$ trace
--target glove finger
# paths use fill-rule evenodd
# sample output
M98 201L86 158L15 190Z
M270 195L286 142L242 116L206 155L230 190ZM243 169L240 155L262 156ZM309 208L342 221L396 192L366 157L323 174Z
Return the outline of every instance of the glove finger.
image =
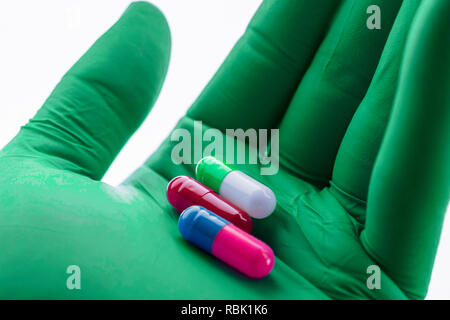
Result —
M182 166L170 161L174 147L179 143L168 138L150 158L128 178L125 184L130 184L148 192L155 192L154 183L154 172L159 177L170 179L177 175L193 175L196 163L204 152L207 144L196 143L195 137L203 138L204 130L215 128L225 131L225 129L269 129L276 128L304 72L307 68L326 32L340 0L305 0L289 1L265 0L256 12L245 33L237 43L215 75L188 111L187 116L180 120L175 129L178 132L194 138L187 148L189 161L184 161ZM199 134L196 129L193 120L203 121ZM225 142L222 146L223 157L226 153Z
M331 177L332 170L337 152L348 125L356 109L365 95L377 65L387 38L401 4L400 0L347 0L342 5L309 68L298 87L296 92L280 125L280 164L298 176L319 186L326 185ZM365 25L368 18L367 8L375 4L381 9L382 25L380 30L371 30Z
M380 151L375 164L369 188L366 227L361 235L361 239L365 248L387 273L412 298L423 298L426 293L438 244L443 221L450 194L450 44L447 40L450 27L450 2L447 0L423 1L414 20L408 40L401 71L399 86L392 113Z
M256 12L245 33L236 44L222 65L188 112L188 116L195 119L202 120L210 126L223 130L227 128L252 128L256 129L265 128L276 128L300 79L310 62L328 27L328 23L335 11L339 0L307 0L287 1L265 0Z
M167 23L163 15L156 7L144 2L138 2L130 5L116 24L111 27L64 76L36 115L22 128L18 134L3 150L3 154L38 157L52 163L56 167L75 172L97 179L101 178L117 154L131 135L140 125L158 96L167 70L170 50L170 35Z
M414 17L421 0L404 1L390 34L375 74L366 95L357 110L347 130L338 152L334 166L331 187L332 192L339 197L348 211L362 223L364 222L368 187L371 173L391 111L399 77L399 71L408 33Z

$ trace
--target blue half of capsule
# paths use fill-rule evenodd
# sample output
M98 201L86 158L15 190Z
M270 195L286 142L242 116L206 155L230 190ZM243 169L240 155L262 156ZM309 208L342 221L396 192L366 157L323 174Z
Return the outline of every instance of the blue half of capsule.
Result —
M212 252L212 246L215 238L218 233L225 225L230 224L228 221L212 213L208 210L199 206L191 206L184 210L180 216L178 224L179 230L183 238L187 239L200 248L210 253Z

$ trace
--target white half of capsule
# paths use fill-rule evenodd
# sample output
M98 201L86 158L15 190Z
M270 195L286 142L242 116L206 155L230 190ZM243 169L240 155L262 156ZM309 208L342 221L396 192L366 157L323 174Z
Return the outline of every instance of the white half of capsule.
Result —
M241 209L247 212L252 218L261 219L267 217L275 210L276 204L276 199L272 190L249 176L239 171L235 170L227 174L221 183L219 193L222 197Z

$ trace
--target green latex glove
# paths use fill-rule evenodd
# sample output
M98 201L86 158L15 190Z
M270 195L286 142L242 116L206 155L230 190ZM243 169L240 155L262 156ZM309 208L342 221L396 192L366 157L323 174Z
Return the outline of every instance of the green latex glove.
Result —
M176 126L192 132L194 119L224 131L228 128L280 128L280 170L276 175L260 176L258 165L238 165L239 169L263 182L275 192L278 202L275 212L267 219L254 221L254 234L272 247L277 257L273 272L263 280L248 279L181 238L177 226L178 215L167 202L165 194L168 181L176 175L194 175L195 165L176 165L171 161L172 141L168 138L153 155L120 186L114 187L100 181L116 155L150 110L161 88L169 61L170 35L163 14L147 3L133 3L117 23L98 40L64 77L36 115L0 153L0 298L151 298L232 299L423 298L426 294L450 190L450 44L447 40L450 27L450 0L415 1L381 0L301 0L293 1L265 0L258 10L245 33L198 99ZM366 8L374 3L381 8L382 30L368 30ZM67 290L68 265L78 265L81 270L81 290ZM381 269L381 289L367 289L367 267L377 264Z

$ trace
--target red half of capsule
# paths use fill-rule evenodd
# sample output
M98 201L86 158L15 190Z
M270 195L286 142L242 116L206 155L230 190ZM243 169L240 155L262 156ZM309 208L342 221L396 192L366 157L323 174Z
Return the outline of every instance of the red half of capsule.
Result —
M177 211L181 213L187 208L194 205L203 207L213 212L246 232L251 233L252 229L252 221L249 215L225 200L212 190L190 177L186 176L178 176L170 181L167 188L167 197L169 202Z

